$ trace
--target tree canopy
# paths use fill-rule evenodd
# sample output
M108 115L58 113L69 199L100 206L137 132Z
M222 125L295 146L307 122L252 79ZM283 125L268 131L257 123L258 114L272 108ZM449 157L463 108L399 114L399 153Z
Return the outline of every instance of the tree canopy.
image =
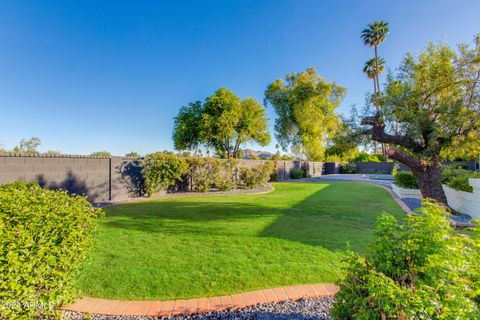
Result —
M18 153L33 154L38 153L37 149L41 144L41 140L37 137L33 137L29 139L22 139L19 144L19 145L15 147L12 151L14 153Z
M285 81L279 78L268 86L265 93L265 104L270 105L274 108L278 116L275 122L275 136L284 150L291 149L292 153L300 154L311 160L323 160L327 142L339 127L339 119L335 111L342 101L346 93L346 89L319 76L314 68L309 68L305 72L286 74Z
M204 145L215 149L216 154L223 158L238 157L241 146L248 142L255 142L262 146L267 145L270 141L270 135L268 129L268 120L263 106L253 98L241 99L227 88L220 88L211 96L206 98L203 104L199 101L190 104L181 108L175 120L173 136L175 150L192 150Z
M363 131L371 136L373 140L390 144L388 155L410 167L416 176L424 196L447 203L438 178L440 161L452 153L475 156L480 153L480 36L476 36L473 47L463 44L455 51L445 44L429 44L425 50L416 57L411 54L407 54L397 72L388 76L384 91L377 101L383 108L375 114L362 120L362 124L371 126ZM384 122L384 118L391 118L398 124L397 133L388 132Z

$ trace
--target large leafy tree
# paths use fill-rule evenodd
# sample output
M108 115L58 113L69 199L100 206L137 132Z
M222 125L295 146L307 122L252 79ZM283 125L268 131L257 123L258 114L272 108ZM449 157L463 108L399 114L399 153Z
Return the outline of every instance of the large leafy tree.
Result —
M187 106L182 106L174 120L174 129L173 136L174 148L177 150L196 150L201 143L200 138L200 126L202 106L201 100L191 103Z
M426 49L416 57L410 54L406 55L396 74L389 75L383 95L376 102L383 107L376 114L363 119L361 124L370 126L362 132L369 134L373 140L390 144L388 156L410 167L416 178L423 196L447 204L446 198L441 185L440 169L442 158L453 153L457 155L462 152L477 156L480 152L480 36L476 36L473 47L461 44L456 52L443 43L437 45L429 44ZM397 133L389 132L386 128L384 119L388 117L394 119L398 125Z
M216 154L225 158L237 158L239 155L240 147L247 142L255 142L263 146L267 145L270 141L270 135L268 129L268 120L266 116L265 110L259 102L252 98L241 99L231 91L226 88L220 88L211 96L207 98L203 104L198 101L180 109L179 113L175 119L174 131L173 136L175 149L180 150L190 150L195 149L202 145L215 149Z
M346 89L317 75L315 68L309 68L305 72L288 74L284 80L278 79L268 86L265 93L265 104L270 105L274 108L278 116L275 123L275 133L277 139L284 150L290 148L293 153L300 154L311 160L323 160L327 142L333 135L339 126L339 120L334 111L341 103L346 93Z

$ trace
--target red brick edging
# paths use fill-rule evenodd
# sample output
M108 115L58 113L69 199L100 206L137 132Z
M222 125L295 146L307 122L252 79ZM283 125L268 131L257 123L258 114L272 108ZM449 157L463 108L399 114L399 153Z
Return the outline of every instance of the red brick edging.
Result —
M331 284L312 284L260 290L231 295L220 296L207 298L197 298L186 300L146 301L132 301L114 300L91 298L84 298L70 305L64 306L64 310L86 313L119 316L138 316L161 317L178 315L183 314L202 314L214 311L229 310L234 310L262 303L271 303L289 300L298 300L304 298L317 298L334 296L338 291L338 286Z

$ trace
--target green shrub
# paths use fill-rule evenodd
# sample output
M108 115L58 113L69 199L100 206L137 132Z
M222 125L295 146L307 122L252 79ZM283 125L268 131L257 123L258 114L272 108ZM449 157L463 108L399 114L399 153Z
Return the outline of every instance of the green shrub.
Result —
M351 174L355 173L357 168L355 163L344 163L346 164L342 164L338 167L340 168L340 173L343 174Z
M447 185L451 188L456 190L468 192L472 192L473 190L469 183L468 178L480 178L480 174L476 172L464 169L458 164L454 164L452 165L447 165L442 168L442 183Z
M187 170L187 162L183 157L164 152L157 152L146 156L142 162L142 174L145 179L145 186L148 196L151 196L156 193L171 187L175 186L176 182L180 180L181 181L183 176Z
M191 157L187 159L188 165L188 174L190 179L191 179L193 191L198 192L208 192L217 180L220 169L220 159L214 158L195 157Z
M290 171L290 178L293 179L300 179L304 178L304 170L303 170L300 168L292 168Z
M267 184L274 169L274 164L270 161L265 162L265 163L252 168L248 167L240 167L240 178L242 182L244 187L249 188L254 188L258 186L262 186Z
M273 169L271 174L270 177L269 181L276 182L280 181L280 173L278 169L278 163L277 161L273 161Z
M480 319L480 285L480 227L477 227L472 236L466 236L458 233L450 225L450 220L446 218L447 213L438 205L425 202L418 215L409 215L406 221L399 223L392 215L384 213L377 220L374 242L365 258L350 252L345 262L343 279L339 282L340 290L336 296L336 302L331 312L332 316L337 319Z
M0 186L0 319L34 319L54 316L55 310L61 304L71 302L71 289L78 269L84 260L87 252L92 244L93 235L102 211L94 208L84 197L67 195L66 191L43 190L36 182L31 184L18 182Z
M418 189L418 186L417 181L414 175L410 172L397 172L394 177L394 184L402 188L411 189Z
M238 159L230 159L226 160L220 161L218 170L216 172L214 179L214 184L217 189L221 191L228 191L236 188L236 182L234 176L238 163Z

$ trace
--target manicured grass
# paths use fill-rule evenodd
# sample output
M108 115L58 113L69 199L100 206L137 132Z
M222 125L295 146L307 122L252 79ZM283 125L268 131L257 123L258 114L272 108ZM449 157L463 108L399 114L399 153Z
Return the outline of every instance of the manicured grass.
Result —
M276 183L274 192L268 194L216 196L163 199L108 208L106 217L100 228L94 249L80 275L78 287L82 294L95 297L123 299L161 299L186 298L228 294L275 286L336 281L339 276L340 259L348 241L353 250L364 253L372 237L372 231L376 215L385 210L399 217L404 215L400 208L387 192L381 188L369 184L338 182L334 183Z

